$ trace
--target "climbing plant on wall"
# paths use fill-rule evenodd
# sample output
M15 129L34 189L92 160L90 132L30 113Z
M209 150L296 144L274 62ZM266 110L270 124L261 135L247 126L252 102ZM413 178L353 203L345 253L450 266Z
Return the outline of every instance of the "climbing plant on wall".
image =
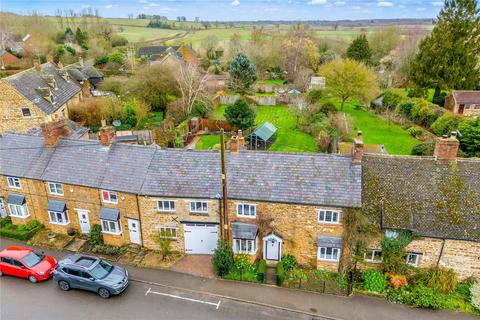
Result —
M405 274L407 267L405 258L406 254L405 247L413 240L413 236L411 232L407 231L398 231L395 236L388 237L386 236L382 239L381 243L382 253L382 265L383 271L388 272L392 272L398 274Z

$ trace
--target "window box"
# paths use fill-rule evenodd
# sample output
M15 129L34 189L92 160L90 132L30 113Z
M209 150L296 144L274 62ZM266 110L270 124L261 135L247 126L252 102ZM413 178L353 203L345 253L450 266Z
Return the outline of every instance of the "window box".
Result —
M177 238L177 232L178 228L174 227L162 226L156 227L157 231L158 229L158 234L160 238L176 240Z
M57 195L64 195L63 186L61 183L49 182L48 185L50 194Z
M18 189L22 189L21 188L20 178L16 177L7 177L7 180L9 187Z
M23 219L29 217L29 213L26 204L20 205L13 204L9 204L10 214L10 216Z
M242 217L252 218L256 218L256 205L252 204L237 204L237 216Z
M48 211L50 222L52 224L64 225L68 225L70 223L68 217L68 215L66 211L64 212Z
M102 233L117 235L120 235L122 232L119 225L119 221L101 220Z
M233 241L234 245L233 250L235 254L241 254L243 253L253 255L256 253L256 240L238 239L233 239Z
M367 249L364 255L364 261L372 263L381 263L383 259L382 260L381 250L371 249Z
M102 198L103 202L109 203L116 204L118 203L117 192L113 191L102 190Z
M208 202L200 201L191 201L190 204L190 213L197 213L208 214Z
M318 222L324 223L335 224L339 224L340 222L340 217L341 211L335 210L325 210L321 209L319 210L318 211Z
M158 200L157 203L157 211L162 212L174 212L176 211L175 202L174 200Z
M319 247L318 250L318 260L335 262L339 262L340 256L341 249L337 248L329 247Z

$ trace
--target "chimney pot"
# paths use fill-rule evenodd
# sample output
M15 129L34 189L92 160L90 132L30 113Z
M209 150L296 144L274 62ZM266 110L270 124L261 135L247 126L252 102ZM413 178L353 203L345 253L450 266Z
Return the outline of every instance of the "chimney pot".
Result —
M100 129L99 134L99 138L100 142L103 147L109 147L115 140L116 135L115 130L113 126L107 126L105 120L102 120L102 126Z
M353 141L352 159L352 163L355 164L360 164L362 160L363 156L364 147L363 140L363 136L362 131L358 131L357 136Z
M452 161L456 160L459 147L459 142L456 137L457 133L453 134L453 131L451 137L444 135L441 137L437 138L434 151L434 156L439 160L445 160Z
M42 124L41 125L42 134L45 140L45 146L54 146L58 140L60 136L66 137L70 136L70 131L68 127L67 120L63 119L58 121L51 121L51 118L47 118L47 122Z

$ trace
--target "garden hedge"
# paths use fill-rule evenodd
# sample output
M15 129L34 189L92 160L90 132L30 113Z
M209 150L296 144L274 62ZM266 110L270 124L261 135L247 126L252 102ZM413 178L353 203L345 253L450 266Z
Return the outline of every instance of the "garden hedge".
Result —
M0 236L19 240L24 241L26 241L33 237L43 226L41 225L33 229L25 231L20 231L15 229L1 228L0 229Z

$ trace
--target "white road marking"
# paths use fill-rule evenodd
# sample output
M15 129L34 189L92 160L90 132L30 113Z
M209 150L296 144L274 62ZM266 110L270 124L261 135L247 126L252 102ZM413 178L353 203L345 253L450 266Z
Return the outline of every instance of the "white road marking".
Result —
M214 303L206 301L199 300L190 298L183 297L175 295L164 293L153 291L152 291L150 287L146 292L145 295L146 296L149 294L153 294L165 296L173 298L185 300L198 303L211 305L216 307L216 310L218 310L220 306L221 302L221 300L218 301L218 303Z

